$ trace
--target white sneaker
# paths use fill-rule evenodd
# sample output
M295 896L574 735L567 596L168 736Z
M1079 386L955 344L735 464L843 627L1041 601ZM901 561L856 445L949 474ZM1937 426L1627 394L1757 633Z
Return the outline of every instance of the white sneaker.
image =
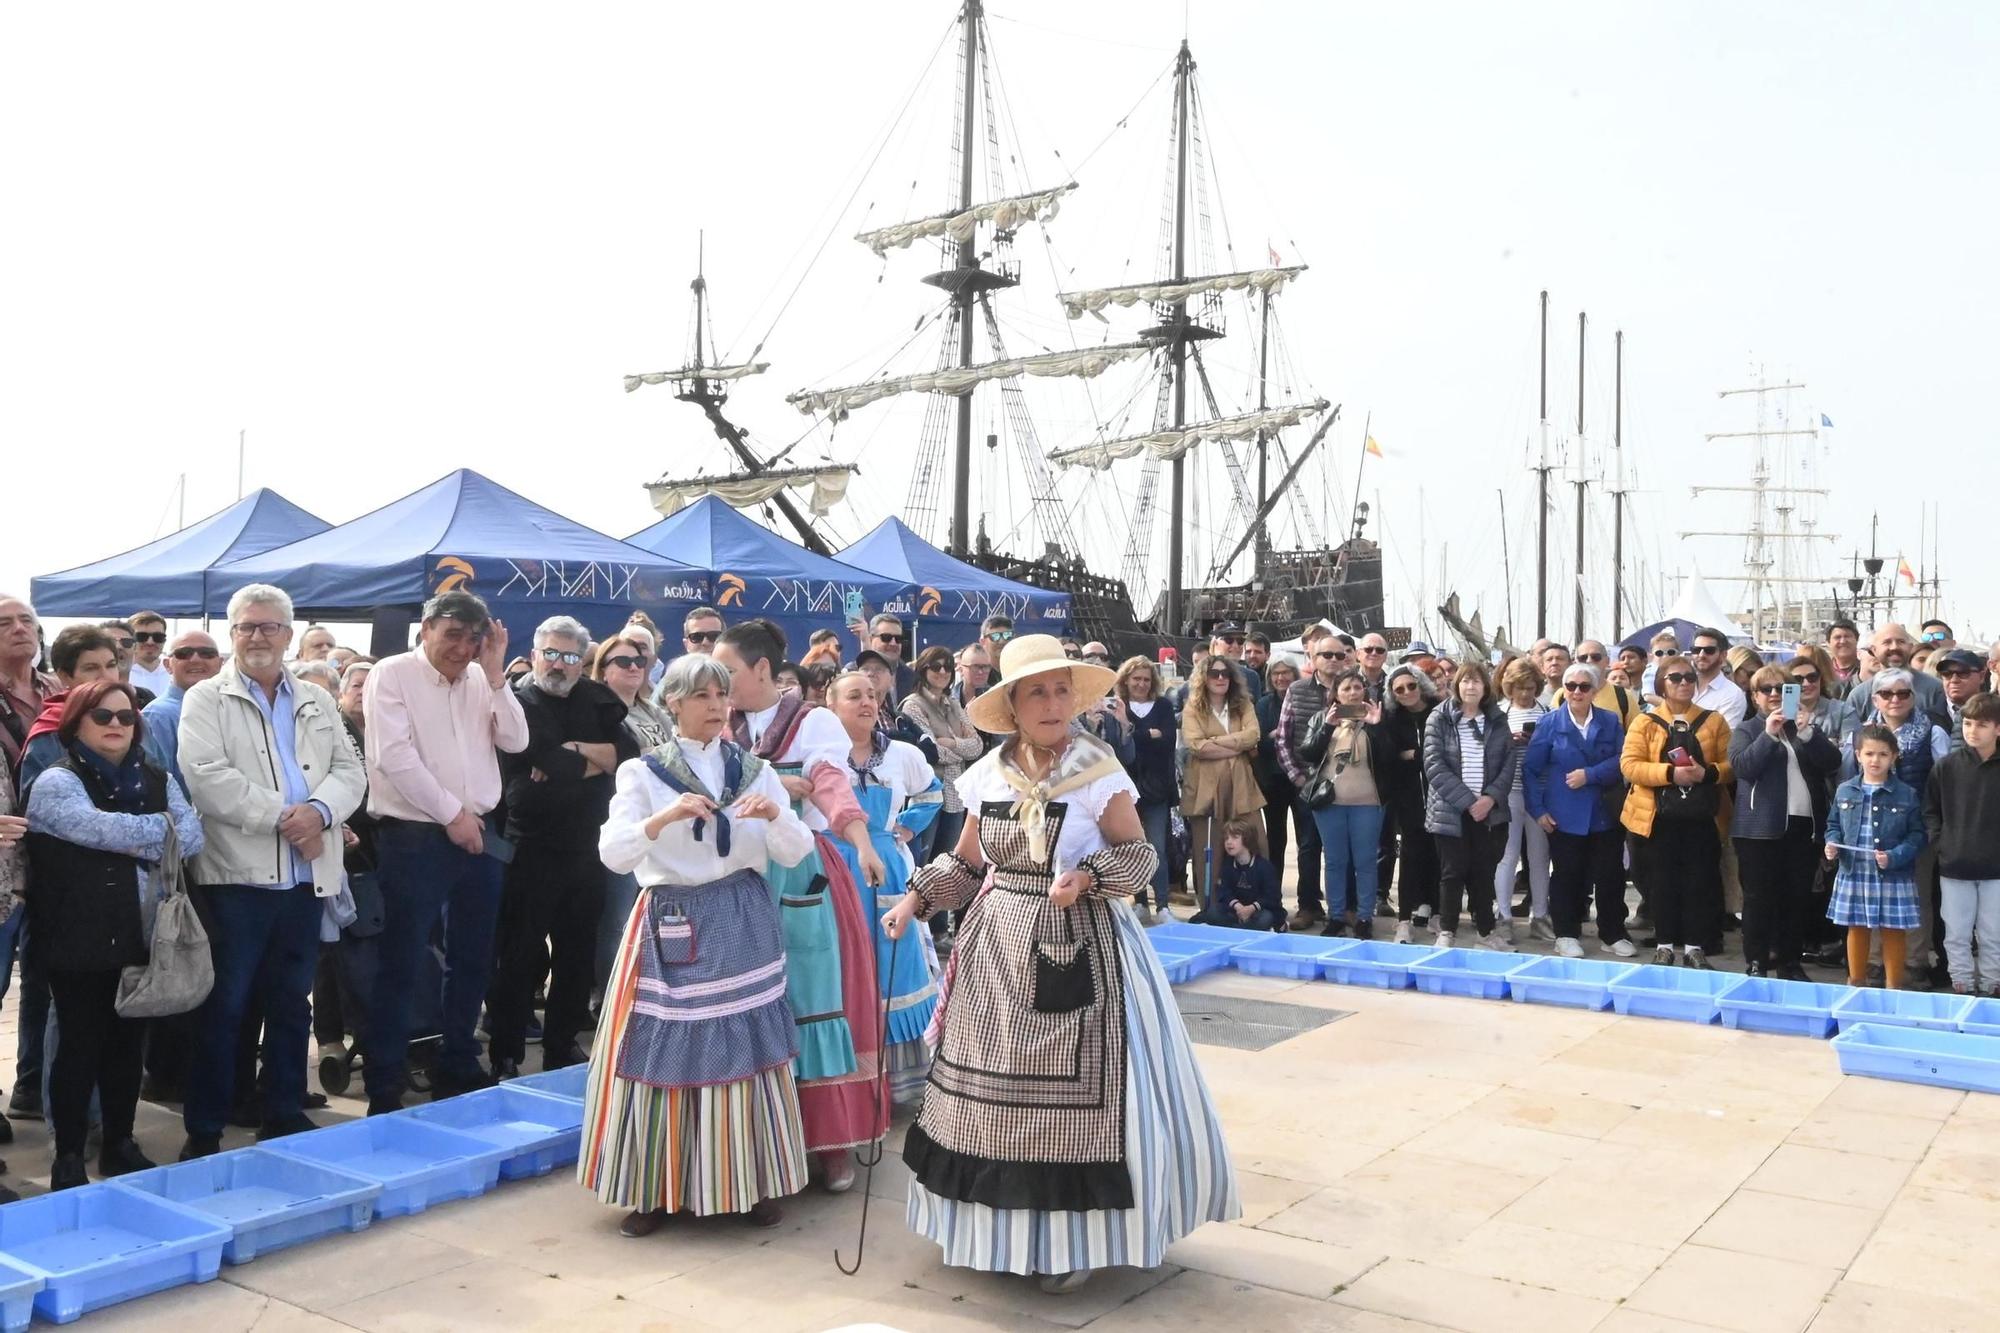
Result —
M1550 917L1544 916L1538 916L1531 919L1530 924L1530 931L1532 938L1542 940L1556 940L1557 936Z
M1579 940L1572 937L1561 937L1556 940L1556 953L1560 956L1566 958L1580 958L1584 956L1584 951Z
M838 1155L838 1160L828 1159L825 1163L825 1188L829 1193L840 1194L850 1191L856 1182L856 1168L851 1154L843 1152Z
M1421 904L1413 909L1411 918L1414 925L1421 927L1428 923L1432 914L1432 908L1427 904Z
M1398 944L1410 944L1412 931L1411 923L1407 921L1399 921L1394 937L1394 942Z
M1434 938L1434 947L1441 948L1450 948L1454 947L1453 933L1449 931L1439 931Z
M1633 958L1636 954L1636 947L1629 938L1621 938L1608 945L1601 946L1607 951L1621 958Z
M1516 947L1513 941L1505 937L1497 930L1480 939L1480 946L1486 949L1499 952L1514 952Z
M1503 917L1498 923L1493 934L1502 935L1509 944L1515 943L1515 929L1512 919Z

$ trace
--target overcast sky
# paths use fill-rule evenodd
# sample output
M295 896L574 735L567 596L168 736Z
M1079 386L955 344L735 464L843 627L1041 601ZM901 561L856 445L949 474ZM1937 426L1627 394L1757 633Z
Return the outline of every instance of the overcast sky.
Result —
M724 466L700 415L659 389L623 394L619 377L680 361L698 233L704 228L722 352L740 358L767 334L772 373L742 388L730 410L770 449L809 431L783 393L927 367L936 357L925 246L878 261L850 233L941 208L948 192L952 2L756 5L12 6L0 21L0 175L9 185L0 309L0 424L10 489L0 587L141 543L173 527L182 472L189 520L236 497L238 429L248 429L247 479L340 522L466 465L619 537L651 521L642 482ZM1844 571L1879 509L1884 553L1928 570L1918 526L1937 504L1946 601L1964 634L2000 630L2000 592L1983 576L2000 455L1993 448L1998 10L1988 4L1451 4L1426 7L1196 1L1186 11L1209 127L1216 264L1251 268L1271 246L1312 268L1279 303L1290 374L1272 391L1344 404L1327 462L1303 477L1326 528L1345 524L1365 417L1387 454L1363 478L1387 552L1391 622L1416 625L1449 587L1494 623L1508 619L1500 542L1504 493L1515 626L1532 630L1536 292L1551 291L1551 413L1573 466L1577 310L1590 312L1585 475L1608 470L1612 330L1626 330L1626 443L1637 620L1660 611L1663 575L1741 573L1741 543L1681 540L1681 530L1743 527L1745 498L1688 499L1689 483L1747 484L1751 446L1701 435L1753 426L1751 407L1717 390L1796 377L1792 424L1836 423L1787 462L1832 489L1819 525L1840 538L1810 572ZM1015 353L1124 338L1138 319L1064 321L1054 291L1153 277L1179 5L996 0L991 9L1009 186L1081 183L1056 221L1021 232L1022 290L1002 297L1003 326ZM863 474L828 526L844 542L904 505L922 404L867 408L792 456L858 462ZM1151 395L1130 368L1088 387L1033 387L1045 447L1149 425ZM1115 568L1136 470L1064 487L1093 562ZM1225 412L1249 405L1255 346L1240 308L1210 364ZM1609 510L1593 486L1586 566L1594 631L1609 631ZM1207 552L1223 527L1223 472L1210 449L1190 473L1201 499L1192 549ZM1022 516L1018 473L994 459L979 474L996 532ZM1571 614L1564 556L1549 618L1566 635ZM1566 486L1552 546L1573 548Z

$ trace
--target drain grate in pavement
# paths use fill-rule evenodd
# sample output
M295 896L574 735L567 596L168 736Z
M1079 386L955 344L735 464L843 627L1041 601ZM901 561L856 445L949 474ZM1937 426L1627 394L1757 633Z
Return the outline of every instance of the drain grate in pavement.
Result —
M1253 1051L1263 1050L1296 1035L1307 1032L1349 1015L1348 1011L1222 995L1175 990L1175 996L1193 1042Z

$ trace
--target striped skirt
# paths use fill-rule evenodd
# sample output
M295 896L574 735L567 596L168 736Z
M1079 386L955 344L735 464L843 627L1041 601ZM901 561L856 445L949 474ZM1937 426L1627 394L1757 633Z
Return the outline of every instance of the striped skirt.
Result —
M1235 1178L1221 1126L1195 1059L1168 981L1128 905L1112 904L1124 980L1128 1032L1124 1136L1135 1205L1127 1210L1065 1211L1001 1209L939 1197L913 1180L907 1205L910 1228L940 1245L947 1265L1017 1274L1056 1274L1116 1266L1157 1267L1174 1241L1209 1221L1229 1221L1242 1213Z
M618 1058L638 989L639 957L647 917L648 893L643 889L625 930L607 987L586 1080L583 1140L577 1179L608 1205L637 1210L664 1210L704 1215L746 1212L760 1200L786 1197L805 1188L808 1177L799 1103L789 1061L734 1081L706 1086L662 1087L618 1077Z

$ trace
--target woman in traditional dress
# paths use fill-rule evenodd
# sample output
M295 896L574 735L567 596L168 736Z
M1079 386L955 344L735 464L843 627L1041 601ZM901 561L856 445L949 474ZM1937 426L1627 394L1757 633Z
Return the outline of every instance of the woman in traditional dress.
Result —
M1127 900L1151 882L1156 854L1144 837L1133 783L1110 748L1071 725L1113 681L1110 669L1066 660L1057 638L1034 635L1013 639L1002 653L1002 679L970 707L975 726L1010 738L969 769L958 784L969 816L958 846L917 873L909 892L882 920L892 938L935 911L965 907L938 1024L938 1056L903 1152L913 1172L908 1215L911 1228L939 1243L950 1265L1042 1276L1045 1290L1073 1291L1098 1267L1159 1265L1172 1241L1203 1224L1240 1215L1235 1179L1220 1125L1166 979Z
M931 1060L924 1038L937 1004L936 953L928 932L895 950L877 915L901 900L915 868L909 846L941 811L942 787L920 749L889 737L877 689L860 670L837 676L828 688L828 706L844 727L849 746L842 759L854 802L866 818L867 838L857 838L845 820L835 821L842 835L835 839L854 883L877 885L865 906L876 940L878 996L886 994L888 1005L884 1055L892 1100L899 1104L916 1099ZM861 848L870 848L884 868L880 878L871 878Z
M661 682L660 699L676 721L677 738L621 765L599 852L609 870L635 873L641 887L611 974L589 1066L579 1180L607 1203L632 1209L620 1227L626 1236L649 1235L671 1212L744 1214L753 1225L773 1226L783 1218L775 1200L804 1188L808 1169L792 1066L798 1048L786 992L784 939L778 909L763 875L768 863L797 864L813 844L772 767L726 738L730 672L711 657L692 653L674 661Z
M885 872L847 780L848 734L830 711L777 684L787 640L776 624L759 618L729 627L716 646L714 658L730 671L731 735L736 742L773 766L807 828L814 831L814 849L793 867L774 866L766 873L784 929L789 1000L797 1023L799 1052L795 1067L805 1146L820 1162L825 1187L836 1194L851 1188L856 1178L852 1150L883 1137L888 1115L877 1094L881 1033L874 942L874 911L864 904L845 860L826 831L835 826L863 850L859 858L864 883L879 886Z

